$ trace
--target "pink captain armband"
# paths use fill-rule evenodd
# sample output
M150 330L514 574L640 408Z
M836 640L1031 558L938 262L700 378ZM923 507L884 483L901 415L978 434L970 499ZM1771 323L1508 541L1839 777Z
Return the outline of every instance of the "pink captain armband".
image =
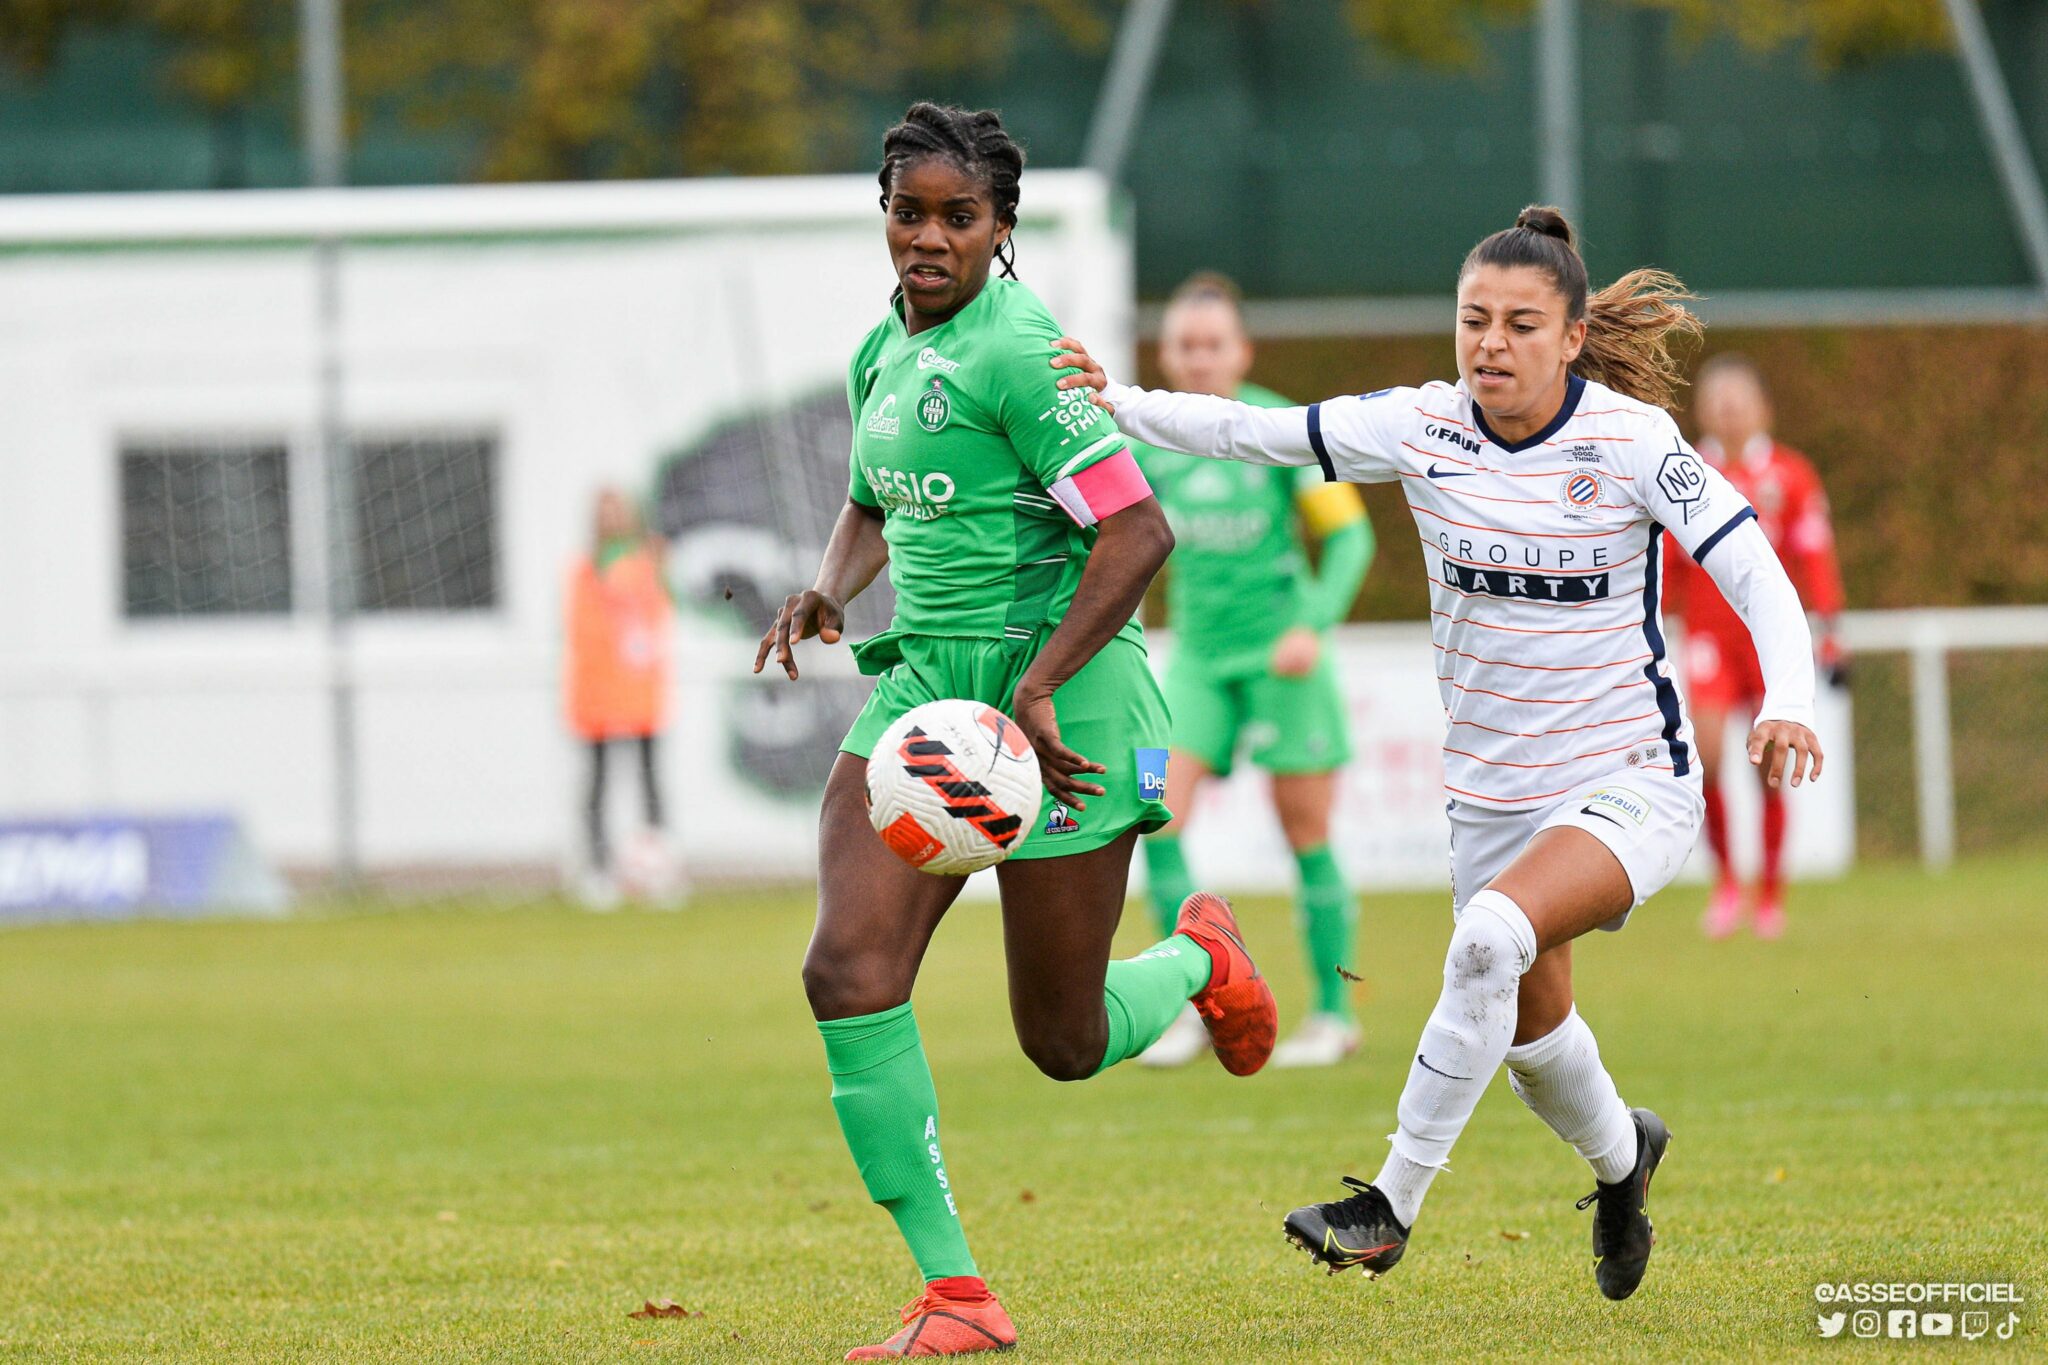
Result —
M1048 489L1049 493L1079 526L1089 527L1153 495L1152 490L1136 460L1127 448L1077 473L1058 480Z

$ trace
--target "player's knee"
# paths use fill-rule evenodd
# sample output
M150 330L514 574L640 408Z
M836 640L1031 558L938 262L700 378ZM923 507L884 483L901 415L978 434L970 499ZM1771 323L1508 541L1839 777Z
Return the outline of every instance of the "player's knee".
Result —
M1026 1056L1044 1074L1055 1081L1079 1081L1091 1077L1101 1068L1107 1040L1099 1038L1091 1040L1070 1032L1046 1029L1019 1029L1019 1042Z
M1514 994L1537 953L1534 928L1515 901L1498 892L1487 890L1475 895L1467 904L1458 921L1445 958L1444 975L1447 988L1457 992L1475 991Z
M908 1000L908 987L871 958L813 946L802 965L803 985L814 1019L853 1018L892 1009Z

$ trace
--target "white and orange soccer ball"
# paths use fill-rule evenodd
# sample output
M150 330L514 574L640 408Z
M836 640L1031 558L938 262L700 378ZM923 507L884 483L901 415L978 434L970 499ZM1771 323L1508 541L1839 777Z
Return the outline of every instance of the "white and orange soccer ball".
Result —
M1041 780L1035 750L1013 720L993 707L972 700L944 699L921 704L902 715L882 736L870 756L866 772L866 795L872 824L885 843L909 865L936 875L962 876L991 866L1013 854L1027 836L1040 808Z

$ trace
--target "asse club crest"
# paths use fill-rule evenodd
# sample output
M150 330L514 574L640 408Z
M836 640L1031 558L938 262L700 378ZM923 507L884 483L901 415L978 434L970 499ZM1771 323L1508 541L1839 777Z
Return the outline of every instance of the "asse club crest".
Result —
M950 401L942 386L942 381L936 377L931 380L931 388L921 395L916 406L916 415L919 425L928 432L936 433L945 426L950 415Z

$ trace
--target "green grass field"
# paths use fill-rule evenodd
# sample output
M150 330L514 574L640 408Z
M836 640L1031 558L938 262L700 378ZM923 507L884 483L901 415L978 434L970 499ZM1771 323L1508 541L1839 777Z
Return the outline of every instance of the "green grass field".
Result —
M424 909L253 922L33 928L0 934L0 1357L38 1360L828 1360L887 1330L917 1283L886 1216L866 1202L838 1136L796 974L809 914L800 898L728 896L681 914L586 915L553 906ZM1435 1189L1405 1263L1385 1282L1316 1274L1278 1235L1284 1209L1377 1169L1411 1044L1434 996L1448 920L1442 896L1376 897L1363 914L1365 1058L1340 1071L1231 1079L1213 1064L1170 1075L1130 1068L1072 1087L1038 1077L1009 1037L994 909L963 905L940 933L917 998L947 1120L948 1163L981 1264L1019 1322L1025 1357L1044 1361L1353 1360L1384 1357L1775 1358L1940 1349L1970 1359L2037 1353L2048 1325L2048 994L2042 946L2048 859L1978 861L1939 881L1892 867L1797 892L1785 942L1706 945L1694 931L1701 890L1674 891L1579 952L1580 999L1627 1098L1659 1108L1676 1135L1654 1202L1661 1244L1642 1292L1612 1305L1591 1284L1585 1168L1496 1082ZM1891 1343L1817 1339L1813 1284L1861 1278L2018 1278L2031 1299L2014 1342ZM1284 905L1252 902L1244 918L1291 1010L1301 978ZM631 1321L627 1310L668 1296L703 1314L686 1320Z

